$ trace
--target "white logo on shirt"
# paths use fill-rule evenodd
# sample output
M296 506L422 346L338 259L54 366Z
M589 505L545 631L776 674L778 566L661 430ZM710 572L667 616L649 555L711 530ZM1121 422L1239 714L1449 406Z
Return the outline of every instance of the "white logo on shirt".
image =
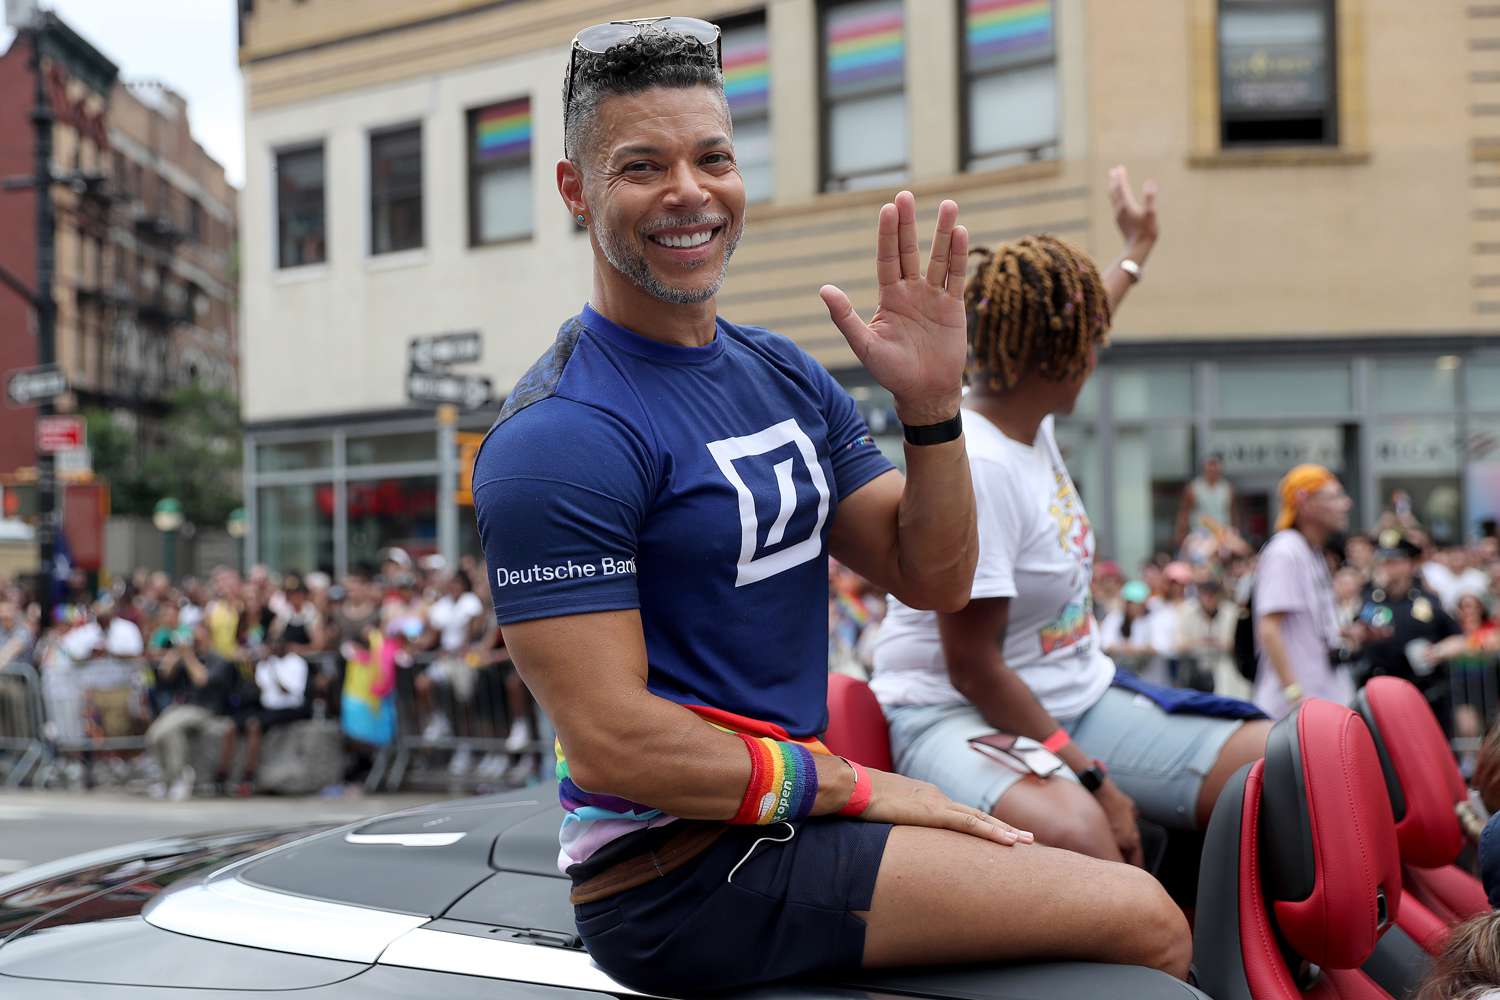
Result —
M710 442L706 445L720 470L736 490L741 533L741 545L737 567L736 588L757 582L822 556L821 530L827 518L830 502L830 491L812 441L793 419L788 419L753 434ZM816 520L806 538L773 553L758 556L760 526L756 512L755 497L736 467L735 461L768 454L787 444L795 445L797 455L772 465L779 501L778 513L769 528L765 541L767 548L785 542L785 533L797 509L797 457L818 496Z

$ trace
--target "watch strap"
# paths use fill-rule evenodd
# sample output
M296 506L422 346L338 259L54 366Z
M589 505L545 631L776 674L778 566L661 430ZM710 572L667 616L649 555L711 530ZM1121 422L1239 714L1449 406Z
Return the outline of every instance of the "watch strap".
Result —
M902 424L904 438L910 444L920 446L943 444L957 439L962 433L961 410L948 420L933 424L917 426Z

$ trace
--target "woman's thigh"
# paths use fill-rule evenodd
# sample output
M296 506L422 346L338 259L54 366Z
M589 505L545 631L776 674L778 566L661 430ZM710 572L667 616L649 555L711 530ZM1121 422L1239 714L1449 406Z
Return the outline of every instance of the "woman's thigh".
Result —
M1036 845L1006 847L958 833L915 827L895 827L888 838L866 920L864 963L867 967L1024 960L1077 960L1146 965L1183 978L1192 955L1188 923L1158 882L1140 869Z

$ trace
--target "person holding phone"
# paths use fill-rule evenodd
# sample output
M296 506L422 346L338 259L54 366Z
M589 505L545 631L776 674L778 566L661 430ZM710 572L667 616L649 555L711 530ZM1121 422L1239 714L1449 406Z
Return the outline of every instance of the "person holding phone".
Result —
M1204 826L1220 791L1236 768L1262 754L1269 724L1242 719L1260 714L1251 706L1194 692L1158 689L1117 671L1101 642L1091 597L1095 534L1054 436L1053 413L1070 413L1094 367L1117 306L1137 280L1158 236L1153 183L1137 201L1123 167L1115 167L1108 181L1126 251L1102 276L1084 252L1052 236L1034 236L984 252L967 291L970 354L965 415L980 537L980 553L969 604L961 610L919 610L893 597L877 646L872 686L886 712L898 771L935 784L955 799L1034 832L1039 842L1110 860L1142 861L1137 812L1166 827ZM969 740L997 731L1033 739L1067 764L1048 777L975 751Z

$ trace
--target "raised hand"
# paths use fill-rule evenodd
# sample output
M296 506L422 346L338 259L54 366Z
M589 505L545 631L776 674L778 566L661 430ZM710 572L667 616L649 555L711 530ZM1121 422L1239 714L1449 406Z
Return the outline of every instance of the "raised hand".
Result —
M1137 251L1151 249L1159 236L1156 208L1158 187L1155 181L1149 180L1143 185L1141 200L1137 200L1131 188L1127 171L1122 164L1111 169L1109 173L1108 192L1118 228L1128 247Z
M958 210L954 201L941 202L926 275L920 269L914 195L905 190L879 212L876 266L879 287L877 308L868 325L859 318L845 292L832 285L824 285L819 291L833 321L867 371L894 396L897 413L903 423L920 426L945 421L958 411L962 393L962 377L967 354L966 321L963 296L969 233L956 223Z

